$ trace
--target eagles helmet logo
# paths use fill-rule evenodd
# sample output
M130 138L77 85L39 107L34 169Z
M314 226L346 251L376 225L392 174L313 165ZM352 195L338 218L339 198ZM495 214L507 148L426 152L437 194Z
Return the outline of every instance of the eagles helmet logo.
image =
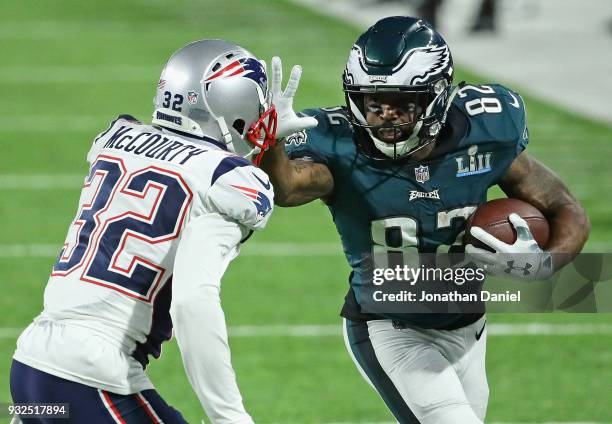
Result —
M450 54L447 45L442 46L419 48L414 49L407 52L400 62L392 71L405 75L409 85L417 85L426 82L430 77L441 73L449 66L450 60Z

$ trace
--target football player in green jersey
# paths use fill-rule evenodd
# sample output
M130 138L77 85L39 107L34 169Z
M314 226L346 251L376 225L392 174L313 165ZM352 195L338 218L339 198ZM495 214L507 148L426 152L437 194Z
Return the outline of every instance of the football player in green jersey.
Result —
M483 313L409 313L393 317L365 312L360 301L361 284L367 279L364 261L367 253L407 254L411 251L434 254L442 245L460 247L466 219L486 199L488 188L497 184L508 196L529 202L545 214L551 226L551 236L547 246L538 246L523 219L513 214L510 218L522 236L514 245L505 244L476 227L471 233L500 254L496 255L468 244L466 251L495 270L495 261L503 254L528 254L530 278L544 279L568 262L580 251L588 236L589 224L584 210L555 173L524 152L529 139L522 97L501 85L453 85L453 64L450 50L441 36L425 21L409 17L390 17L381 20L361 35L351 50L343 79L347 107L311 109L296 116L291 106L301 69L294 68L286 90L281 92L281 61L273 60L272 90L279 119L288 124L277 132L286 138L264 156L262 167L268 172L275 188L275 202L281 206L297 206L320 198L329 206L351 268L350 286L342 312L346 345L360 372L375 388L400 423L473 424L483 423L489 396L485 370L486 331ZM291 128L310 128L290 136Z

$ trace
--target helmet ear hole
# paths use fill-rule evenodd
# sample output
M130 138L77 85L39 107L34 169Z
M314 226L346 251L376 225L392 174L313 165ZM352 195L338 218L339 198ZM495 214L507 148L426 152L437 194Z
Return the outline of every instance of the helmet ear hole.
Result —
M233 122L232 126L239 134L243 134L244 129L246 124L244 120L240 119L238 119Z

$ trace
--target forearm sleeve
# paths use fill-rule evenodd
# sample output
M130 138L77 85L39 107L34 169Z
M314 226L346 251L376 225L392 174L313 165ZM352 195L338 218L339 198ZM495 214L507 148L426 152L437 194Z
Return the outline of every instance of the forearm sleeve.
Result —
M229 263L237 254L240 241L245 231L235 222L215 213L202 216L191 222L183 232L175 260L171 313L176 337L181 353L186 373L193 388L213 424L240 424L253 422L249 414L245 411L232 365L225 320L220 301L220 281Z

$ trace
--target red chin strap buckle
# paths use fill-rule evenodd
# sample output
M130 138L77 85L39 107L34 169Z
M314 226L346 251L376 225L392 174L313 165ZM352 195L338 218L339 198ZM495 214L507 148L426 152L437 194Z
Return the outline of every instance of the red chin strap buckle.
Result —
M257 166L259 166L264 154L267 149L274 146L276 142L277 120L277 114L274 106L273 106L262 114L258 120L252 124L246 134L247 140L260 149L260 151L257 156L253 159L253 163Z

